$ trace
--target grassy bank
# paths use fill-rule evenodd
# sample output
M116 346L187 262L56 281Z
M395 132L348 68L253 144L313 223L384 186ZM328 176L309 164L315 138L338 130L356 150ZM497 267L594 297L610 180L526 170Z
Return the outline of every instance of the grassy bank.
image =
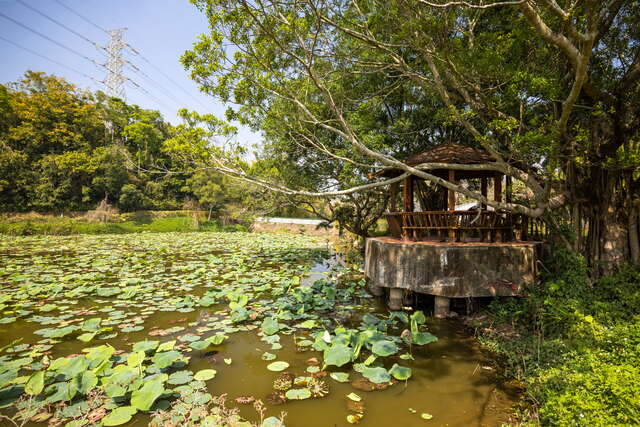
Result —
M117 222L109 221L94 221L83 218L78 218L43 216L8 218L0 218L0 234L5 234L18 236L37 235L108 234L135 233L140 232L186 232L209 231L247 231L246 227L241 225L223 226L216 221L200 221L191 216L181 216L155 217L151 215L138 215L126 220Z
M528 298L494 301L485 316L480 316L474 324L483 343L502 358L508 374L520 380L526 385L534 412L524 414L525 420L537 424L560 426L591 426L636 425L640 422L640 317L640 270L628 266L614 276L604 278L595 283L589 281L585 264L580 256L561 250L555 250L553 260L547 263L542 283L531 290Z

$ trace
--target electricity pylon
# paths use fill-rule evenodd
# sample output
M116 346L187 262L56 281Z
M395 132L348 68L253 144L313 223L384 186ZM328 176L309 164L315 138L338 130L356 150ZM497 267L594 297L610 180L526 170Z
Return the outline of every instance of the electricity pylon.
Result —
M107 76L105 80L106 90L107 95L125 100L125 93L124 84L126 80L123 74L123 68L125 61L122 56L122 50L126 47L126 43L122 39L122 35L127 28L121 28L107 31L111 38L106 50L108 57L106 65L107 71Z

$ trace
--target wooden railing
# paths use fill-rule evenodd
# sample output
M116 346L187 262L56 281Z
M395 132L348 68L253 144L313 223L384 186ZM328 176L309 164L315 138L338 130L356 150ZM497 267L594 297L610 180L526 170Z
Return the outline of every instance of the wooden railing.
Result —
M425 212L399 212L387 214L386 217L392 237L405 240L423 240L434 239L454 241L510 241L517 237L522 240L540 239L544 231L540 221L530 219L526 220L522 216L500 211L427 211Z

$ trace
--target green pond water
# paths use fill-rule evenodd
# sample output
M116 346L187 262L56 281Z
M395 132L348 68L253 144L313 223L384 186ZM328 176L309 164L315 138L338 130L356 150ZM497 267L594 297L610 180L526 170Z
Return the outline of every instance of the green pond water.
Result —
M260 417L250 401L261 400L265 406L263 418L284 416L284 426L343 426L355 421L364 426L464 426L499 425L508 420L511 406L518 400L517 392L501 383L488 358L460 324L417 315L389 315L382 302L367 294L361 274L329 258L327 242L312 237L283 234L216 233L147 233L132 235L0 238L0 414L34 425L119 425L172 425L188 425L179 409L206 406L216 409L215 396L225 395L228 411L237 410L230 425L244 425L240 418L260 425ZM266 367L275 361L287 362L284 372L303 379L278 391L273 382L287 377ZM89 348L108 349L105 357L89 360ZM134 408L124 419L109 415L122 408ZM349 374L348 381L338 382L329 373ZM195 418L194 425L211 423L214 418ZM198 373L212 373L214 378L197 380ZM116 374L121 371L129 376L116 384ZM167 364L159 360L162 355L174 356ZM0 419L0 426L11 422Z

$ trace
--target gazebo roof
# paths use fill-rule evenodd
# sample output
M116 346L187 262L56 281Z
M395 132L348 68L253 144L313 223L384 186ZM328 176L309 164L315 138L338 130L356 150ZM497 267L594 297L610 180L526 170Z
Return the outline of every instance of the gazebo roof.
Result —
M497 160L486 150L469 147L454 143L447 143L409 157L403 162L410 166L414 166L425 163L437 163L460 164L481 164L492 163ZM459 170L455 172L456 179L475 178L493 176L495 172L489 171L465 171ZM387 169L369 175L370 179L381 176L396 176L403 172L398 169ZM429 171L435 175L447 179L449 175L447 170L443 169L439 169Z
M495 158L488 152L482 149L468 147L453 143L448 143L409 157L404 161L407 165L412 166L424 163L439 163L462 164L476 164L491 163L495 162Z

